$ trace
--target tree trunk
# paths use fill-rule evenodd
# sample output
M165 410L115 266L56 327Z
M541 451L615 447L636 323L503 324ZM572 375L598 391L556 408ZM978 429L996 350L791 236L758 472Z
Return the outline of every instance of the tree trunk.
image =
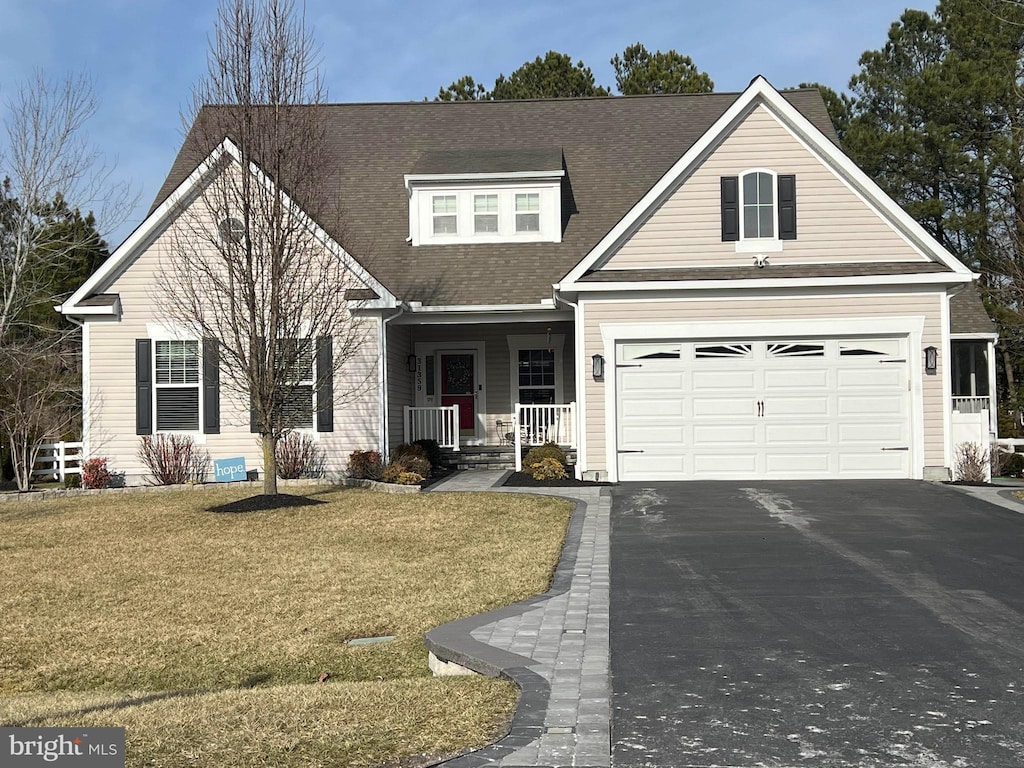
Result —
M264 470L263 495L274 495L278 494L277 479L276 450L276 445L277 441L269 434L264 434L260 437L262 441Z

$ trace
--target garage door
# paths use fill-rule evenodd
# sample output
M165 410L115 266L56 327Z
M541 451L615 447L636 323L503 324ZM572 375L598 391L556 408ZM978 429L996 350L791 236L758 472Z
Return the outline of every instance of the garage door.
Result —
M626 342L617 345L616 375L617 391L616 432L619 480L792 478L904 478L910 476L910 397L905 338L795 339Z

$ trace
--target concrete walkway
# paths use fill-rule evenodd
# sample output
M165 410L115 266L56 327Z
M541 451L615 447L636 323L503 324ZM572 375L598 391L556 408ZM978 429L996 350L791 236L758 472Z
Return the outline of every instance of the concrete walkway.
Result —
M477 752L444 762L451 768L584 766L591 768L610 767L609 568L609 533L611 498L608 487L541 488L504 488L499 485L506 472L477 470L461 472L428 490L432 492L476 491L529 493L562 497L577 502L563 554L549 593L484 615L455 622L428 633L428 646L445 649L445 659L489 673L502 672L517 682L523 690L509 736Z

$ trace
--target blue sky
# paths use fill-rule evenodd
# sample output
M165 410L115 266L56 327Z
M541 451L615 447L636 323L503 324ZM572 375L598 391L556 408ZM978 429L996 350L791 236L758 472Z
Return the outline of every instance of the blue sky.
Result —
M716 91L740 91L759 72L780 88L814 80L844 90L862 51L882 47L889 27L907 7L907 0L861 0L855 3L815 0L767 3L762 0L617 0L517 0L511 4L484 0L362 0L358 2L306 0L306 15L322 48L323 73L333 102L421 100L466 73L489 86L500 72L508 74L527 60L554 49L586 62L602 85L615 85L609 58L638 40L652 51L674 49L689 56L714 79ZM115 177L129 182L140 201L126 223L108 235L113 248L142 220L176 153L183 135L180 114L194 84L205 73L207 40L216 14L216 0L0 0L3 40L0 50L0 101L5 101L36 69L55 77L84 72L92 79L99 106L87 134L107 161L116 163ZM910 6L932 11L932 2Z

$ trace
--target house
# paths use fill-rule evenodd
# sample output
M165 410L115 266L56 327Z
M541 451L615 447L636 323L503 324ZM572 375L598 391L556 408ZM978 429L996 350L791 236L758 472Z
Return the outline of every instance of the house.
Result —
M313 411L331 416L307 425L337 472L352 449L387 449L405 440L431 436L454 449L554 440L575 450L577 475L604 480L807 478L948 478L954 462L953 411L987 413L994 431L994 329L980 302L972 273L881 191L840 149L817 90L777 91L760 76L741 93L496 102L360 104L327 107L349 225L344 233L325 230L325 242L358 278L359 314L370 329L356 375L372 374L374 386L354 403L334 404L321 393ZM154 280L154 265L185 199L200 187L213 155L232 151L227 139L207 157L179 155L146 220L60 309L83 326L85 453L106 456L133 480L145 473L136 455L140 432L177 430L193 434L214 458L244 454L251 468L262 463L246 407L218 388L217 370L204 370L201 344L154 315L152 292L173 289ZM186 356L193 365L185 400L161 396L160 365L173 355Z

